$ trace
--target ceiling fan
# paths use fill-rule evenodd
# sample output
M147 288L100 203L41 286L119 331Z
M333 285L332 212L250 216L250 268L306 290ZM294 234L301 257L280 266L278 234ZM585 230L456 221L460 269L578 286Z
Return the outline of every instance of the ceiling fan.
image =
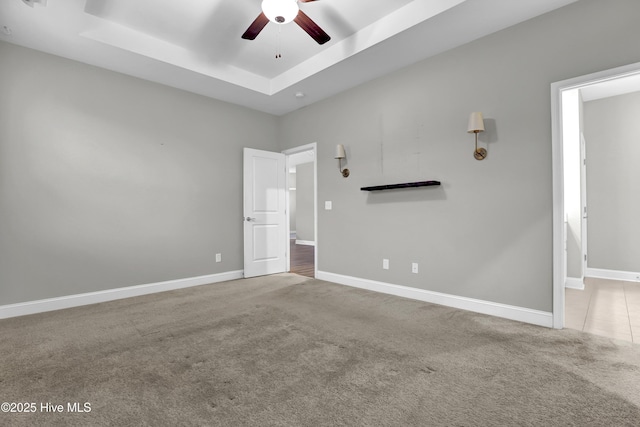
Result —
M303 12L299 9L298 2L306 3L316 0L262 0L262 11L260 14L249 27L242 36L243 39L254 40L266 25L270 21L279 24L285 24L293 21L297 24L314 39L317 43L322 45L330 40L330 36L323 30Z

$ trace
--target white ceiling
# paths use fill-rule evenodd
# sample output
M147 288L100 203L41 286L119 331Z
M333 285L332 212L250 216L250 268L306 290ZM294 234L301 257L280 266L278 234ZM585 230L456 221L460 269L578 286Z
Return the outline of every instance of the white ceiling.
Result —
M282 25L269 23L253 42L240 36L260 13L260 0L51 0L31 8L21 0L1 0L0 8L0 40L16 44L277 115L282 115L397 69L578 0L321 0L300 4L300 8L332 37L328 43L319 45L294 23ZM283 56L276 60L277 50ZM295 97L299 91L304 97Z
M583 100L586 102L614 96L622 95L640 91L640 72L632 75L611 79L606 81L593 84L580 88Z

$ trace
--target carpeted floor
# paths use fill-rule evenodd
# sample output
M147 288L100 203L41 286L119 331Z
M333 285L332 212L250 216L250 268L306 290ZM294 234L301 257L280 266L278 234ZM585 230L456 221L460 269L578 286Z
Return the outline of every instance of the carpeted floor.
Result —
M79 425L343 426L638 426L640 422L640 346L569 330L557 331L397 297L355 289L290 274L286 274L211 285L0 321L0 402L36 403L35 413L0 413L0 426ZM89 404L90 412L68 413L68 403ZM46 404L63 405L63 413L44 411Z

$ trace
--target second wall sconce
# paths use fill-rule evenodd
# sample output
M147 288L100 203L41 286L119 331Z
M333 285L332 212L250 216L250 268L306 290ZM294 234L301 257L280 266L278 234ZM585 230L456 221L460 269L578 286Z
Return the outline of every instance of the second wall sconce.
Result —
M336 145L335 159L338 159L338 163L340 172L341 172L343 177L348 177L350 173L348 168L342 169L341 165L341 161L342 159L346 159L346 154L344 146L341 144Z
M478 160L483 160L487 156L487 152L485 148L478 148L478 133L485 130L482 112L472 112L469 118L468 127L468 133L475 133L475 146L474 157Z

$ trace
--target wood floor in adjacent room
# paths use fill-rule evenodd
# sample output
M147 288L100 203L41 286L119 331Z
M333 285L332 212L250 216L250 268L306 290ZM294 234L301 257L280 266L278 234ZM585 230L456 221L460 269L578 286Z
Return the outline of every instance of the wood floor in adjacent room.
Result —
M313 278L315 277L315 247L310 245L304 245L296 244L294 239L290 239L290 272Z
M565 289L565 327L607 337L636 343L640 343L640 283L591 278L585 278L585 290Z

